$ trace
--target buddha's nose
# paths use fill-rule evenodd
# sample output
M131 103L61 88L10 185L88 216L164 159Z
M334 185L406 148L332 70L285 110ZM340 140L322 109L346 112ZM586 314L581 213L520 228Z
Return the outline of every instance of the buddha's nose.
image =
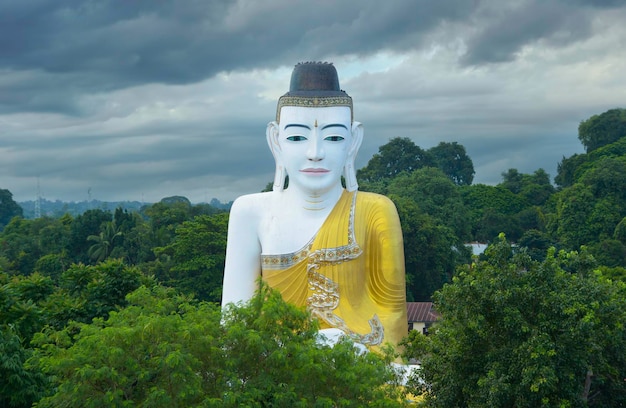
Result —
M319 135L315 135L311 139L307 151L307 159L314 161L318 161L323 159L325 154L323 148L321 141L318 136Z

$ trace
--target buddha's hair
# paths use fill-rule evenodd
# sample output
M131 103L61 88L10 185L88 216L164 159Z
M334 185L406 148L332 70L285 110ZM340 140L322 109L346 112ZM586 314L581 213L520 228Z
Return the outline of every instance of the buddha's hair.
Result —
M280 123L280 114L282 107L288 106L305 107L324 107L345 106L350 108L352 121L353 117L353 105L352 98L344 91L340 89L337 71L333 64L329 62L321 62L309 61L307 62L301 62L296 65L292 73L289 92L280 97L277 106L276 121Z

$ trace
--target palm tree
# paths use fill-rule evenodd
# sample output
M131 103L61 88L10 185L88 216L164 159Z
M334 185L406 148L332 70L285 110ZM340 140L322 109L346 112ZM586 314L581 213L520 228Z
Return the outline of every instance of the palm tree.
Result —
M88 255L97 262L107 259L114 245L115 238L122 236L122 233L115 224L115 221L104 222L100 235L92 235L88 236L87 240L95 243L88 249Z

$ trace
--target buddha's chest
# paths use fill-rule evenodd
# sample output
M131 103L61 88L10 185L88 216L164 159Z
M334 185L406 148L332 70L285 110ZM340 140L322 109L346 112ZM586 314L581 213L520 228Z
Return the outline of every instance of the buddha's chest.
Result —
M274 254L283 254L295 252L300 250L308 244L316 235L324 223L327 214L320 214L320 216L313 216L299 214L295 213L269 214L263 218L259 224L258 234L261 247L261 253L265 255Z

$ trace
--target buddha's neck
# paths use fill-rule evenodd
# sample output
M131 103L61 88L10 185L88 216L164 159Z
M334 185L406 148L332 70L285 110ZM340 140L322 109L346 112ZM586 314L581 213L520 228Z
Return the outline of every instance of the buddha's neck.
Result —
M306 211L325 213L331 210L339 200L343 192L343 188L339 185L339 186L328 191L320 192L302 192L304 191L293 189L290 193L289 188L285 191L289 196L292 205L299 207Z

